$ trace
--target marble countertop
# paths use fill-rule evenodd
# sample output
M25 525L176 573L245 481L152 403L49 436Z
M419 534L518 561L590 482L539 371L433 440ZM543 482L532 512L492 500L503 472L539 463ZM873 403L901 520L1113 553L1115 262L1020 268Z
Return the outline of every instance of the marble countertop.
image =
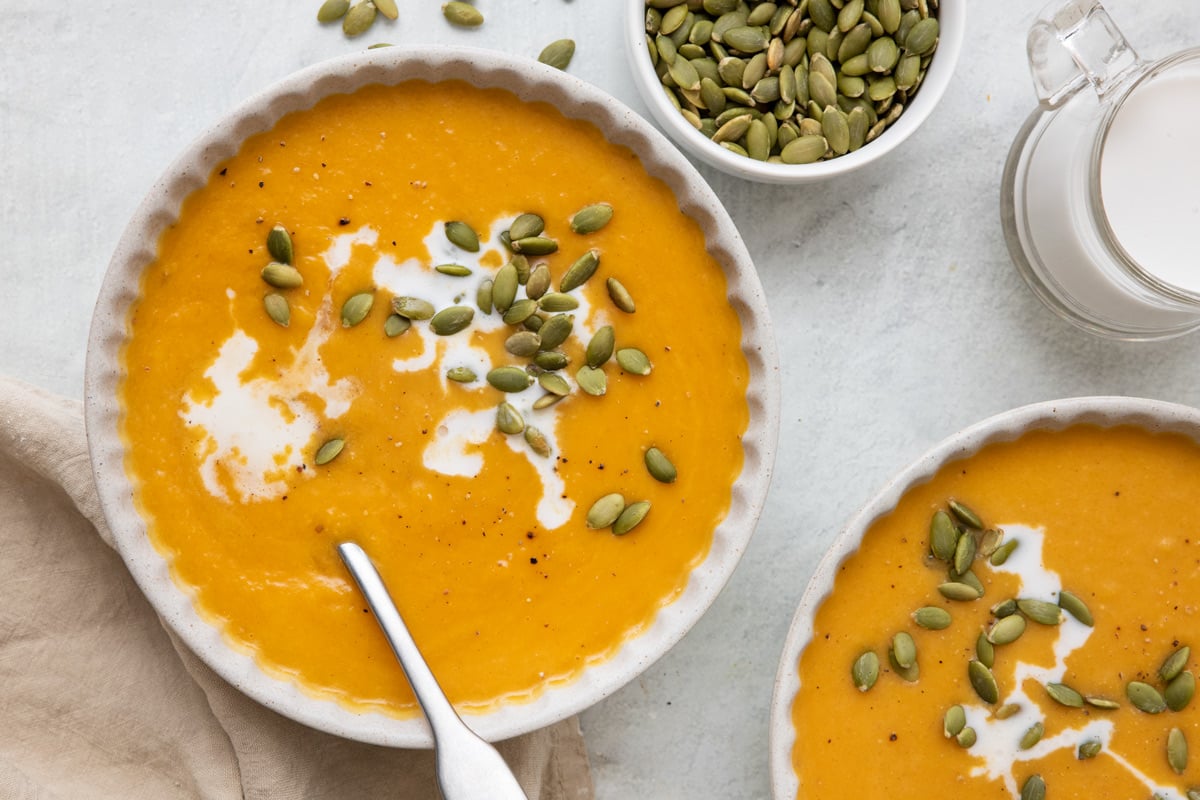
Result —
M967 38L957 73L939 108L915 135L885 159L846 177L803 188L755 185L700 167L746 239L766 291L781 353L783 412L774 482L758 530L737 572L712 609L677 647L635 681L582 716L599 798L767 798L767 727L771 691L784 636L799 597L819 557L846 520L892 475L943 437L988 415L1030 402L1091 394L1136 395L1200 406L1196 335L1162 343L1130 344L1092 338L1062 322L1034 298L1010 262L999 224L999 180L1011 140L1036 103L1023 51L1025 34L1041 2L971 2ZM579 43L570 71L646 114L626 67L618 0L477 0L488 21L479 30L454 30L440 17L439 4L400 0L401 16L353 42L314 21L318 2L40 4L0 0L0 155L0 284L5 302L0 315L0 373L80 398L90 313L109 257L135 205L180 149L244 98L301 67L378 42L467 44L533 57L552 39L571 37ZM1199 43L1200 4L1178 0L1153 3L1111 0L1107 8L1144 56L1158 56Z

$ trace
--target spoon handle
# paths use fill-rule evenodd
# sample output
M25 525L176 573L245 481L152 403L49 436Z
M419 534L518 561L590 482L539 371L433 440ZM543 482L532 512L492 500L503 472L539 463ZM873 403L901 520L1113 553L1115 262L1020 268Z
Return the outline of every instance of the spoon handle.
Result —
M458 716L420 652L372 561L361 547L351 542L338 544L338 552L366 599L391 646L431 726L437 755L437 776L445 800L527 800L527 797L500 754L489 744L474 733Z

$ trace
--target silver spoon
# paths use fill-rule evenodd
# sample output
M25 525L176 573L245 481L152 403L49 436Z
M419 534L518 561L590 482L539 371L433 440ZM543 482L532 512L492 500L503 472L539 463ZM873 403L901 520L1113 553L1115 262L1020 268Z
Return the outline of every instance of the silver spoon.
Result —
M366 552L357 544L346 542L338 545L338 552L365 597L391 646L431 726L436 753L436 775L445 800L529 800L508 766L496 749L473 732L459 717L443 692L416 645L378 572Z

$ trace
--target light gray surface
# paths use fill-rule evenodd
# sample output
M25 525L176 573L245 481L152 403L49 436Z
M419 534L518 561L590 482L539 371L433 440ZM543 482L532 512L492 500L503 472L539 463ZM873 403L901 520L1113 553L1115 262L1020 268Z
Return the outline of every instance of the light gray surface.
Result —
M1041 2L971 2L967 42L956 78L931 120L885 161L844 179L809 188L762 187L702 169L746 239L768 295L782 356L783 415L775 481L755 539L724 594L683 643L639 679L583 716L599 798L755 798L767 796L766 732L770 693L785 630L814 564L839 527L892 474L948 433L991 414L1027 402L1087 394L1128 394L1200 405L1196 335L1161 344L1126 344L1092 339L1061 322L1035 300L1008 260L998 221L998 183L1009 143L1035 102L1024 58L1024 34ZM626 70L616 0L478 0L489 21L478 31L454 31L439 17L438 2L400 1L402 17L353 42L313 21L319 2L37 4L0 0L0 155L0 286L7 301L0 315L0 371L67 395L80 397L88 318L109 256L137 202L178 151L237 102L302 66L376 42L470 44L533 57L550 40L569 35L580 43L571 71L644 112ZM1143 55L1157 55L1200 44L1200 3L1111 0L1108 8Z

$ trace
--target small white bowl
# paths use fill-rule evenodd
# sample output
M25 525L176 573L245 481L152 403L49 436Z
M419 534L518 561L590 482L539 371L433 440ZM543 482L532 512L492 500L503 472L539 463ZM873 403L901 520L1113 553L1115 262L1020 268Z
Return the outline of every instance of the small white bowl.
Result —
M750 418L743 442L744 466L733 486L729 513L715 531L709 555L694 568L678 599L662 608L645 630L626 641L610 659L589 667L573 683L548 689L531 702L504 704L490 713L468 716L471 727L488 740L502 740L552 724L589 707L636 677L678 642L709 607L731 575L747 545L764 502L773 465L779 418L778 360L765 296L746 248L720 201L688 161L642 117L600 90L571 75L533 61L477 49L440 47L372 49L327 61L297 73L242 104L183 152L148 193L124 232L103 281L90 332L85 385L85 417L94 473L104 513L120 552L135 580L163 620L205 663L242 692L279 713L326 732L374 744L402 747L432 747L431 733L424 717L399 719L376 713L357 713L331 700L313 698L293 683L268 675L250 656L229 646L218 629L198 615L189 597L172 579L167 562L147 538L145 522L135 508L133 487L124 467L126 445L120 433L121 407L118 394L129 307L137 298L140 275L155 258L159 235L178 218L184 198L205 183L215 165L234 154L247 137L272 128L285 114L310 107L327 95L351 92L369 84L396 84L411 78L432 82L460 79L479 87L507 89L526 101L549 102L567 117L592 122L612 142L636 152L650 174L664 181L676 195L681 210L701 225L710 254L726 271L729 300L740 316L743 336L741 346L751 371L747 394Z
M643 99L657 122L682 149L699 160L724 172L750 181L781 184L801 184L819 181L851 172L884 156L911 135L929 116L940 100L951 80L965 36L967 0L940 0L938 14L940 36L938 46L919 90L899 118L877 138L854 152L812 164L793 165L762 162L731 152L714 143L693 127L668 100L647 52L645 40L645 0L626 0L626 14L624 30L627 57L634 80Z
M868 528L894 510L908 490L931 479L945 464L971 456L989 444L1014 440L1034 430L1061 430L1081 423L1106 427L1134 425L1153 432L1176 432L1200 442L1200 409L1155 400L1120 397L1084 397L1035 404L1000 413L943 440L884 486L839 534L818 565L803 594L786 637L773 690L769 731L769 765L774 800L796 800L800 785L792 763L792 750L797 736L792 720L792 706L800 687L798 665L801 654L812 638L814 617L821 604L832 592L839 566L858 549Z

